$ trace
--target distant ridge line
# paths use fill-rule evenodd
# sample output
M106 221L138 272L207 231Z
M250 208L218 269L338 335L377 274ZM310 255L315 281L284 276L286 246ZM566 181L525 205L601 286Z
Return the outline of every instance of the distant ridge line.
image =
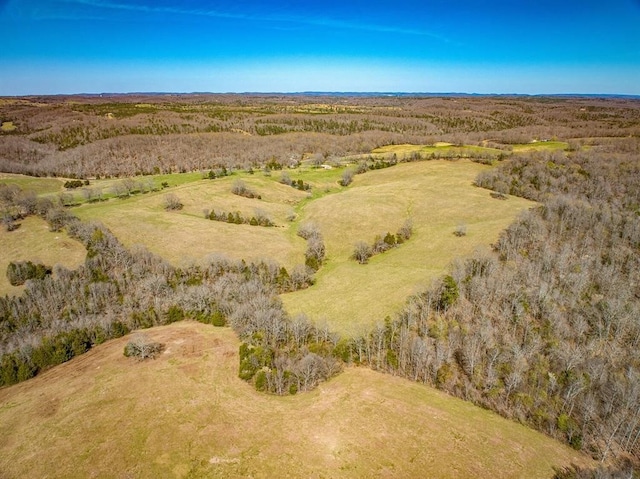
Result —
M219 96L223 95L250 96L331 97L349 97L372 98L388 97L409 98L470 98L493 97L530 98L565 98L572 99L576 98L609 99L640 99L640 95L628 94L573 93L528 94L524 93L476 93L454 92L345 92L323 91L303 91L301 92L119 92L85 93L38 94L16 95L0 95L0 98L58 97L116 97L139 96L191 96L204 95Z

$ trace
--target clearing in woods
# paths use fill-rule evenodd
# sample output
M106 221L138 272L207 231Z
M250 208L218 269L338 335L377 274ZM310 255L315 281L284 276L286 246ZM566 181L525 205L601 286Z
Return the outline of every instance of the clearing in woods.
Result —
M327 253L327 262L316 275L317 283L309 289L283 295L283 302L291 314L303 312L316 321L325 322L334 330L350 335L362 333L376 323L399 310L409 296L424 289L445 272L453 259L467 255L479 247L488 247L521 211L535 204L514 196L503 202L492 198L487 190L472 186L476 174L488 167L467 160L451 161L433 161L409 163L356 176L351 186L339 194L326 196L304 206L300 217L317 224L324 235ZM355 243L361 241L372 244L376 235L395 234L407 218L413 221L413 235L409 241L387 252L372 257L365 266L351 259ZM459 224L467 225L467 236L457 237L453 234Z
M484 478L549 478L554 466L590 465L589 458L535 431L426 386L363 368L351 368L309 393L280 397L262 394L237 377L239 343L232 330L186 321L144 331L151 339L167 346L158 359L141 362L123 356L123 349L130 336L110 341L33 379L0 390L0 469L5 477L136 477L140 478L229 477L317 477L338 478L393 477Z
M302 223L313 222L320 227L326 247L326 261L316 276L316 284L310 288L281 296L290 314L302 313L340 333L350 335L359 334L398 311L409 296L424 289L445 272L453 259L470 254L478 247L488 247L519 213L535 204L514 196L505 201L493 199L489 191L473 186L475 176L488 166L462 159L454 161L439 160L405 163L355 176L352 184L347 188L337 185L344 168L326 170L306 167L269 174L238 172L229 177L207 180L199 174L152 176L157 186L166 180L171 188L125 198L84 204L70 210L82 219L102 221L127 247L139 243L179 267L220 254L234 259L274 261L290 269L305 262L306 242L295 234ZM355 244L361 240L371 245L377 235L395 234L408 218L413 222L413 235L409 241L385 253L372 257L367 265L362 265L351 259ZM267 215L275 224L274 228L232 224L205 219L204 210L240 212L242 216ZM0 240L31 238L28 243L21 240L19 251L12 251L5 259L32 259L29 253L42 236L26 227L10 233L3 233ZM262 198L247 198L230 193L238 179ZM302 191L279 182L283 173L310 185L311 191ZM185 206L179 211L164 211L164 196L175 194ZM101 190L106 195L119 180L96 180L89 187ZM52 266L57 262L74 265L82 262L75 257L66 263L54 255L44 259ZM467 236L456 237L453 233L460 224L466 226ZM51 195L54 185L47 183L41 190ZM0 282L0 290L12 291Z

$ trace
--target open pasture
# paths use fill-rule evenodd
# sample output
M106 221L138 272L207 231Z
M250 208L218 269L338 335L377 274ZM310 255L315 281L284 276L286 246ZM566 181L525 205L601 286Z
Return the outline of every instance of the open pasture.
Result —
M326 239L327 261L317 275L317 283L309 289L283 295L283 300L290 313L303 312L317 321L326 322L333 329L350 335L364 332L372 325L395 313L410 295L422 290L443 273L455 258L467 255L479 247L488 247L521 211L535 204L513 196L506 201L493 199L488 191L473 186L474 177L485 167L466 160L454 161L436 161L409 163L356 176L352 185L339 194L326 196L308 204L301 210L301 219L318 224ZM365 266L351 259L355 243L361 241L371 244L376 236L396 232L407 219L412 219L414 233L409 241L380 255L373 256ZM459 225L467 225L467 236L456 237L453 233Z
M512 151L515 153L520 153L536 151L563 151L569 149L569 143L562 141L548 141L537 141L524 144L516 144L512 145Z
M344 168L328 169L304 167L269 174L237 172L228 177L209 180L196 173L151 177L156 185L166 181L171 187L159 191L85 204L71 210L82 219L101 221L126 245L142 244L175 265L182 266L203 260L213 254L249 261L270 260L289 268L304 263L305 241L296 235L298 228L309 221L318 225L325 241L326 261L316 276L316 284L310 288L281 296L290 314L305 313L315 321L328 324L331 329L347 335L359 334L398 311L409 296L427 287L444 272L455 258L469 254L477 247L488 247L519 212L533 204L518 197L502 201L492 198L488 191L473 186L474 177L487 166L462 159L455 161L438 160L406 163L356 176L353 183L347 188L337 185ZM368 264L362 265L351 259L355 243L362 241L372 245L376 235L395 234L408 218L413 222L413 237L401 246L371 258ZM275 227L239 225L205 219L205 211L238 212L246 219L261 213L274 221ZM280 182L283 174L312 185L311 191L300 191ZM231 193L234 183L239 181L262 198L245 198ZM177 196L184 207L177 211L165 211L164 206L165 195ZM119 179L93 181L92 186L108 191ZM457 237L452 234L460 224L468 229L465 236Z
M443 157L450 158L454 157L459 158L479 157L480 156L490 158L494 157L496 158L506 153L500 149L471 145L456 146L450 143L444 142L437 142L432 145L420 145L408 144L388 145L371 150L373 155L386 155L393 154L397 155L399 159L407 158L414 154L418 154L424 157L428 157L432 156L436 158Z
M235 259L255 260L270 259L290 268L304 262L305 242L295 234L301 225L308 222L316 223L325 238L326 262L316 275L317 283L309 289L283 295L283 301L291 314L304 313L316 321L325 322L334 330L350 335L358 334L397 311L410 295L423 289L444 272L454 258L470 254L476 247L488 247L519 212L533 204L518 197L503 201L492 198L488 191L473 186L474 177L486 167L467 160L450 161L437 160L402 164L356 176L352 185L344 189L336 183L343 169L299 169L285 172L295 180L300 179L312 185L311 192L303 192L279 182L282 173L274 172L269 176L243 173L220 179L185 182L164 191L84 205L74 210L82 219L103 221L126 245L140 243L178 266L205 259L209 254L222 254ZM374 256L366 266L351 259L355 243L361 241L371 244L376 235L396 232L408 218L413 222L414 235L408 242L383 254ZM277 226L268 228L224 223L204 219L203 209L230 212L238 211L247 218L259 210L271 218ZM175 194L185 204L181 211L166 212L162 206L165 194ZM232 185L239 180L263 199L245 198L231 193ZM467 227L467 236L456 237L453 233L460 224Z
M37 195L56 194L64 190L64 180L56 178L36 178L24 175L4 173L0 173L0 184L5 184L9 185L13 184L19 186L22 190L32 191Z
M289 267L304 261L304 240L287 233L289 226L287 218L292 214L294 206L307 194L257 174L241 178L247 187L261 195L262 199L240 197L231 193L234 181L239 179L237 175L215 180L198 180L176 186L162 191L85 205L73 210L81 219L101 221L110 228L125 245L143 244L150 250L178 266L201 260L212 254L223 254L231 258L249 260L274 259ZM273 220L275 227L263 227L231 224L205 219L204 210L231 212L239 211L243 216L250 217L261 211ZM176 195L184 205L181 210L168 212L164 208L164 197L168 194Z

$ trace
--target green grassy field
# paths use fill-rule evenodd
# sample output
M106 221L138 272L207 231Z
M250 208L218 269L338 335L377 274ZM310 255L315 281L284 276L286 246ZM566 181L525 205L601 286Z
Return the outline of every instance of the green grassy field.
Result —
M471 145L457 146L443 142L439 142L433 145L416 145L412 144L390 145L377 148L372 150L372 154L378 155L391 154L395 154L400 158L404 158L416 153L426 156L434 155L436 156L451 157L453 156L461 158L483 155L489 157L497 157L505 152L498 149Z
M38 195L54 194L63 191L64 180L56 178L37 178L23 175L3 173L0 173L0 184L13 184L18 186L22 189L32 191Z
M179 266L203 259L212 254L223 254L232 258L245 260L274 259L290 267L304 261L304 240L287 233L289 226L287 218L294 210L295 205L308 195L260 174L243 176L239 175L213 180L192 179L165 190L131 197L84 205L73 210L81 219L103 221L125 245L143 244L153 252ZM230 224L204 219L203 209L230 212L238 211L244 216L252 217L257 210L264 211L277 225L269 228ZM232 183L240 178L250 188L262 196L262 200L246 198L231 194ZM164 196L170 193L176 195L184 205L183 210L170 212L163 210Z
M47 223L38 217L28 217L20 222L21 226L16 230L8 232L4 229L0 229L0 273L0 295L11 295L20 294L24 286L12 286L9 282L6 275L7 267L10 261L16 261L27 260L41 262L49 266L60 264L70 269L74 269L85 261L86 251L82 244L72 239L64 232L50 232Z
M540 141L536 142L523 144L516 144L512 145L512 151L515 153L519 153L533 151L545 151L566 150L569 148L569 144L567 142L559 141Z
M39 477L58 478L234 478L238 477L363 478L377 477L498 478L550 478L553 466L588 465L591 461L577 452L519 424L425 386L362 368L350 368L312 392L284 397L264 395L237 377L238 341L232 331L191 322L182 322L145 331L153 340L165 343L166 349L158 359L141 362L122 356L128 337L113 340L21 384L0 389L0 470L3 478Z

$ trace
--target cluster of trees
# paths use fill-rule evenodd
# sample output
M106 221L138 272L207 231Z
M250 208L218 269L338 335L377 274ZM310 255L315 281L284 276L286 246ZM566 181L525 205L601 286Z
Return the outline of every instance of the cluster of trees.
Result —
M353 250L352 258L362 264L366 264L370 258L374 255L382 253L400 245L411 238L413 231L413 221L409 218L404 223L395 235L389 232L383 235L382 234L375 237L372 246L363 241L357 242Z
M313 223L304 223L299 229L297 233L298 235L307 241L307 247L305 253L305 265L314 272L319 270L324 260L326 251L325 250L324 239L317 225Z
M211 169L203 176L207 179L213 179L225 177L230 175L231 173L225 166L221 166L221 167L213 169Z
M133 338L125 345L124 352L124 357L133 357L139 360L154 359L164 350L164 344L152 341L146 334L140 332L133 335Z
M384 157L380 157L370 156L364 160L359 162L357 168L357 173L363 173L369 170L375 170L382 169L394 166L398 163L397 154L393 154ZM411 161L415 161L417 159L422 159L418 152L417 156L412 156L407 160Z
M276 314L262 314L257 320L269 325L258 332L251 333L252 340L242 344L240 348L240 357L239 376L255 385L256 389L277 394L291 394L312 389L320 382L342 371L342 361L334 355L339 338L327 330L313 324L303 315L284 321L279 321ZM245 331L243 337L247 337L250 331Z
M59 231L63 226L70 214L65 208L61 197L39 197L32 191L25 191L15 184L0 184L0 220L5 227L7 231L13 231L19 227L19 221L30 215L38 215L47 221L51 231Z
M128 197L137 194L142 194L159 190L153 178L142 178L138 180L134 178L126 178L114 184L111 189L114 196L121 198ZM97 194L101 196L101 191L98 190Z
M7 277L11 285L16 286L23 285L28 279L44 279L44 277L52 273L52 268L40 263L34 263L30 261L11 261L8 266L6 271Z
M69 180L65 181L64 186L65 188L70 189L75 189L90 184L89 180L80 180L77 179L73 180Z
M602 460L629 456L640 459L640 300L640 215L640 165L637 160L639 148L632 154L605 154L591 150L569 154L539 153L505 163L479 176L478 185L502 189L506 183L510 194L525 194L542 205L522 214L502 235L491 252L479 252L456 264L450 274L429 290L412 298L396 319L390 319L352 345L353 360L412 379L431 384L504 415L526 423Z
M301 179L295 180L297 181L292 180L288 173L286 171L281 173L280 183L290 186L297 189L301 191L308 191L311 189L311 185L305 182Z
M12 231L18 227L17 221L29 215L42 211L47 208L43 200L38 198L34 192L25 192L18 186L14 184L0 184L0 220L7 231Z
M386 157L378 157L370 156L366 159L359 161L355 167L346 169L343 173L340 180L338 182L340 185L345 187L350 185L353 181L355 174L363 174L371 170L376 170L390 167L398 164L397 156L394 154ZM415 161L419 159L426 159L417 154L409 157L403 161Z
M254 198L261 199L261 195L258 194L252 190L241 180L236 180L232 187L231 192L236 195L241 196L252 199Z
M207 210L204 211L205 217L211 220L225 222L233 224L247 224L253 226L273 227L275 224L263 210L255 210L255 214L250 218L242 216L240 212L236 211L235 213L220 211L216 211L212 209L211 211Z

